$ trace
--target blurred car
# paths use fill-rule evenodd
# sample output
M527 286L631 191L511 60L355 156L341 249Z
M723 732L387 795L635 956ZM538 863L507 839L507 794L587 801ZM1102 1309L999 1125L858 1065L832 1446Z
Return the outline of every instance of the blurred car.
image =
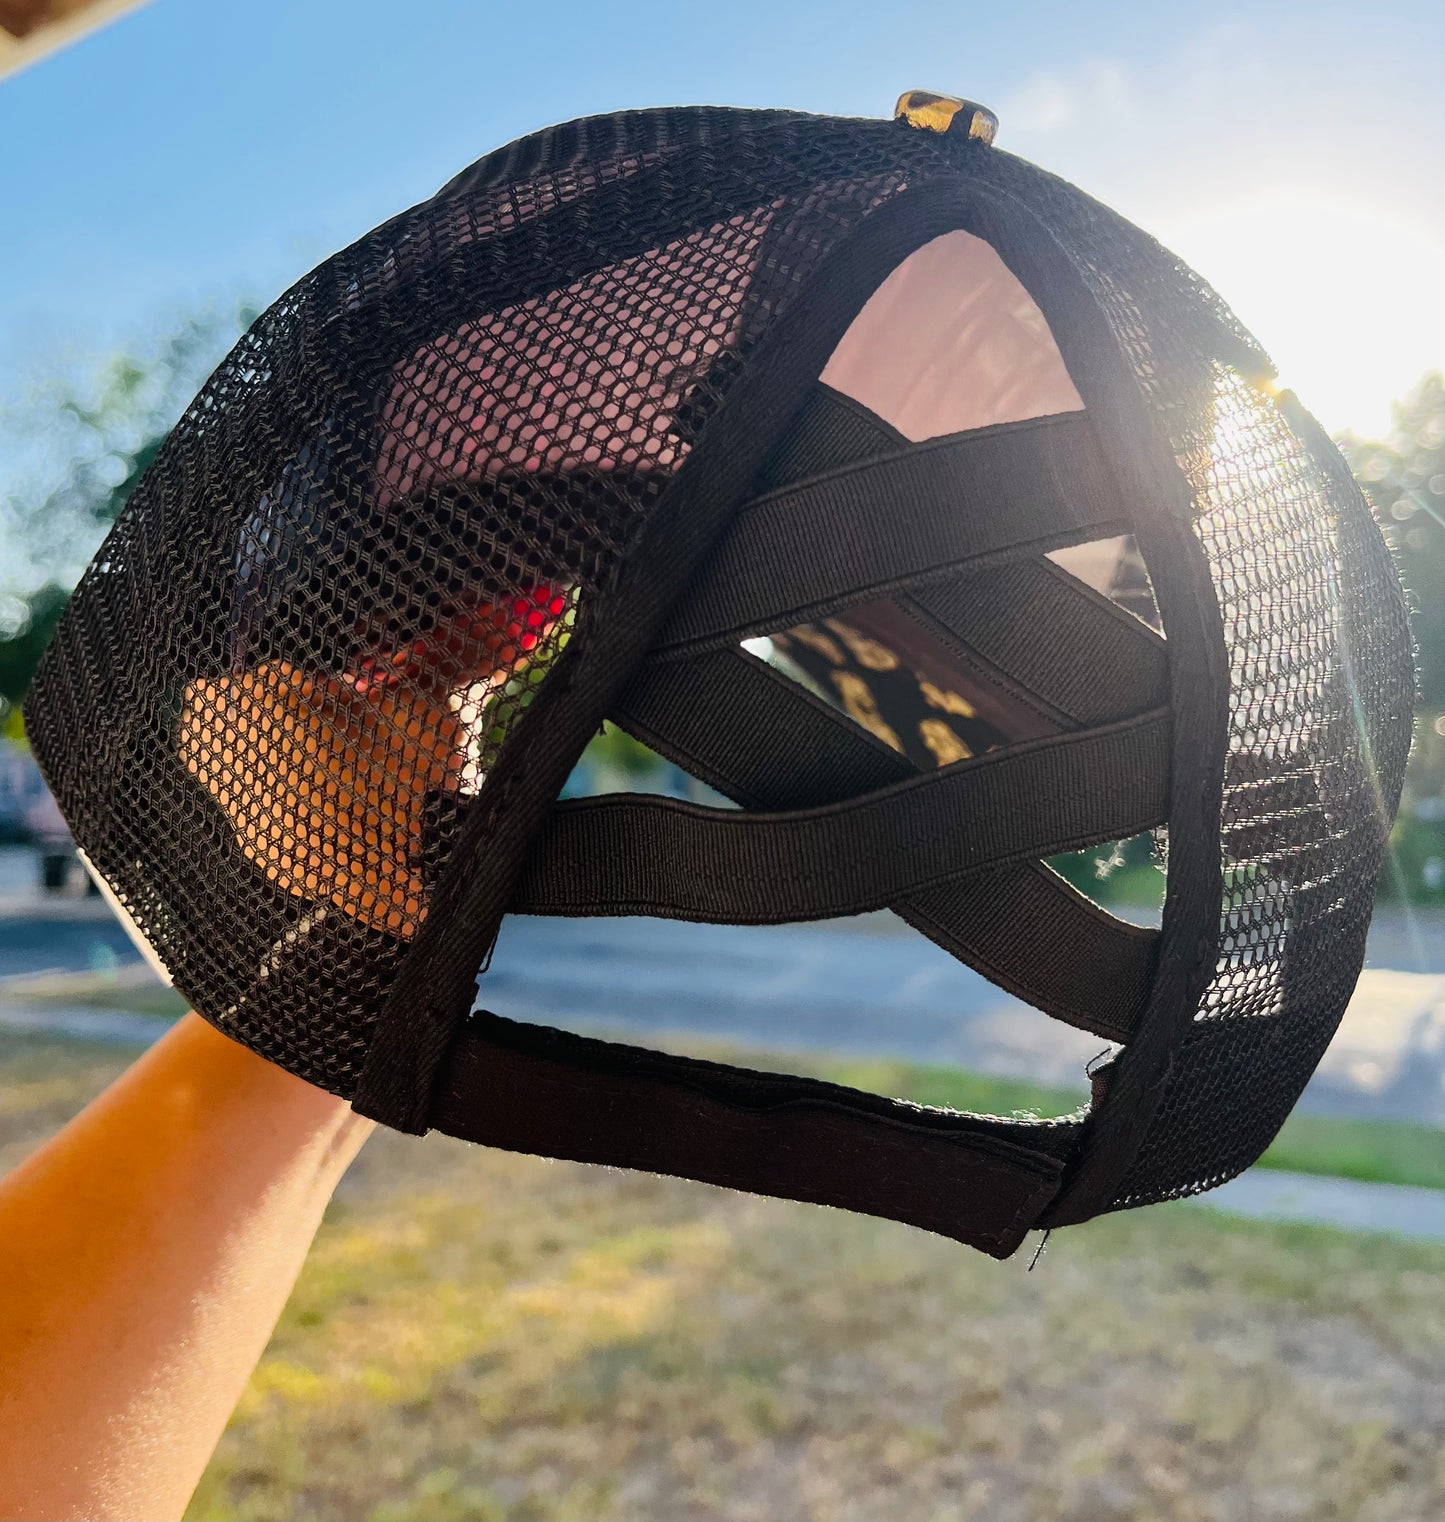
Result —
M44 784L35 762L26 750L6 739L0 739L0 844L27 843L31 837L26 812L44 790Z
M79 866L75 843L67 825L52 795L42 784L40 794L31 800L25 811L25 822L38 857L41 887L48 892L62 892L68 886Z
M7 740L0 740L0 844L30 844L36 851L40 888L55 894L66 890L75 880L80 864L72 835L32 756L25 748Z

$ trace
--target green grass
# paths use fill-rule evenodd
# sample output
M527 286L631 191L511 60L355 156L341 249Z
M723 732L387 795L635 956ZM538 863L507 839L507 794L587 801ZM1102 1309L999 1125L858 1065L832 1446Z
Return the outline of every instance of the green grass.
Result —
M1445 1352L1444 1249L1227 1220L1187 1207L1164 1207L1055 1234L1038 1271L994 1263L942 1239L875 1220L667 1180L380 1135L326 1222L296 1293L189 1512L194 1519L501 1519L870 1522L882 1516L1152 1522L1399 1522L1443 1514L1439 1372Z
M1445 1131L1414 1123L1358 1120L1298 1113L1286 1121L1281 1133L1256 1166L1374 1182L1445 1188Z
M1312 1114L1294 1114L1256 1166L1306 1174L1445 1189L1445 1132L1422 1124L1359 1120ZM855 1063L824 1060L810 1069L837 1082L928 1105L998 1115L1065 1116L1079 1109L1078 1095L1011 1079L990 1077L955 1069L890 1062Z
M187 1515L199 1522L448 1522L759 1522L872 1522L883 1517L1033 1522L1416 1522L1445 1515L1445 1246L1237 1220L1182 1204L1123 1214L1055 1233L1035 1273L1025 1251L1007 1265L897 1224L639 1174L519 1157L450 1140L380 1132L363 1151L328 1211L299 1283ZM0 1170L60 1124L130 1060L114 1049L0 1036ZM832 1070L858 1081L1007 1110L1050 1091L900 1064L838 1063Z
M751 1067L817 1076L851 1087L931 1106L1002 1116L1059 1117L1077 1113L1083 1099L1079 1092L1038 1085L1024 1080L990 1076L948 1067L891 1061L732 1049L720 1043L700 1042L677 1036L657 1044ZM1445 1189L1445 1132L1422 1124L1360 1120L1310 1114L1294 1114L1256 1166L1315 1175Z
M1074 1091L1039 1085L1026 1080L985 1075L954 1068L892 1060L825 1056L814 1053L768 1052L736 1049L725 1043L676 1035L655 1040L660 1046L754 1067L812 1075L858 1089L930 1106L1002 1116L1059 1117L1077 1113L1085 1097L1082 1088ZM1322 1176L1445 1189L1445 1132L1422 1124L1351 1119L1295 1113L1256 1166ZM94 1007L176 1016L184 1012L186 1002L172 990L100 989L85 998ZM637 1041L636 1034L608 1032L618 1039Z
M135 988L123 986L108 988L101 982L92 990L87 990L82 1001L66 998L65 1002L71 1005L80 1004L98 1009L178 1018L189 1010L189 1002L173 989L160 986ZM43 999L34 999L34 1003L42 1003Z

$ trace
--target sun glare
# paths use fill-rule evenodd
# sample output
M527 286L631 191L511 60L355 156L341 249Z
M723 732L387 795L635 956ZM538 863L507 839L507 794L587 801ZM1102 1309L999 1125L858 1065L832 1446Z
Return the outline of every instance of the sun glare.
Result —
M1390 429L1390 403L1406 392L1425 371L1445 364L1445 245L1430 228L1402 217L1326 196L1288 192L1225 206L1172 228L1165 239L1210 281L1270 352L1279 368L1281 384L1294 390L1328 429L1378 437Z

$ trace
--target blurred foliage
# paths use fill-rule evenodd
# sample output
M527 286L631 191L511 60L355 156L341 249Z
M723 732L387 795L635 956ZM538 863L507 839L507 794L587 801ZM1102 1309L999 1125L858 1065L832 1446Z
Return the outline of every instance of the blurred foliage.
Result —
M1412 601L1412 625L1419 652L1421 708L1435 713L1445 709L1445 376L1431 372L1395 409L1395 426L1387 441L1370 442L1347 435L1341 441L1356 473L1376 505Z
M614 774L636 779L647 777L668 764L653 751L609 721L589 744L587 754L590 759Z
M1379 897L1394 901L1405 899L1417 905L1445 905L1445 716L1427 711L1417 717L1415 742L1406 776L1406 784L1398 816L1391 837L1391 853L1380 879Z
M68 591L48 582L24 600L18 626L9 638L0 640L0 725L8 738L23 737L19 705L68 598Z
M215 362L255 314L244 307L229 313L192 317L148 348L110 358L89 376L57 378L37 386L0 420L0 430L42 455L50 466L40 479L24 480L10 487L0 505L0 724L10 733L16 723L15 713L77 577L157 452L169 430Z
M1078 890L1094 900L1119 906L1153 910L1162 909L1166 879L1153 835L1147 833L1107 846L1099 846L1050 858L1048 864Z
M1392 837L1392 859L1381 878L1382 897L1445 905L1445 706L1445 376L1431 372L1395 409L1395 424L1387 440L1369 441L1346 435L1341 442L1356 473L1375 504L1409 595L1420 682L1419 714L1400 813Z

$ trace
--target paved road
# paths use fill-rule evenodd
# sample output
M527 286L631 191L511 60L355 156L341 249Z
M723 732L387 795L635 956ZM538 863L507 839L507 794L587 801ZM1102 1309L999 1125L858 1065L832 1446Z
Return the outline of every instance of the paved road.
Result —
M52 970L104 970L119 963L139 960L122 927L102 910L80 915L15 918L0 918L0 977Z
M1439 1190L1296 1174L1257 1167L1198 1198L1196 1204L1231 1214L1257 1219L1330 1225L1354 1231L1380 1232L1427 1241L1445 1241L1445 1191Z
M833 925L740 929L637 920L561 922L519 918L506 922L481 994L488 1007L521 1018L577 1027L611 1025L634 1031L691 1031L764 1046L814 1048L955 1064L977 1071L1030 1078L1087 1095L1083 1066L1102 1049L1100 1039L1070 1029L1012 998L928 942L883 916L846 930ZM1371 968L1363 975L1343 1024L1301 1103L1307 1110L1377 1119L1412 1119L1445 1128L1445 971L1424 973Z
M1100 1039L1063 1026L1016 1000L927 941L882 916L843 926L721 927L639 919L558 921L519 917L506 922L481 990L482 1003L502 1014L576 1028L610 1026L638 1032L687 1031L763 1047L816 1049L956 1064L987 1072L1031 1074L1040 1081L1087 1093L1083 1065L1104 1048Z
M519 918L507 922L483 987L488 1005L518 1018L636 1033L688 1031L763 1047L824 1049L959 1064L981 1071L1027 1076L1084 1094L1083 1065L1101 1045L1017 1002L886 915L848 925L740 929L639 920L553 921ZM1382 914L1371 943L1371 961L1341 1032L1302 1102L1302 1108L1364 1116L1417 1118L1445 1128L1445 939L1439 918L1424 926ZM56 969L82 971L124 967L133 982L137 957L117 924L95 899L39 900L31 890L29 857L0 850L0 1030L45 1031L128 1045L148 1043L167 1025L159 1017L67 1006L56 999L26 1006L23 980L5 986L4 978ZM1445 1241L1445 1193L1254 1170L1200 1199L1201 1205L1247 1216L1310 1221Z
M638 919L559 921L519 918L507 921L483 989L484 1003L502 1013L545 1023L636 1032L685 1031L760 1046L822 1049L962 1065L982 1072L1026 1076L1085 1095L1084 1065L1103 1045L1026 1007L886 915L840 925L747 928L704 926ZM1423 926L1387 910L1371 943L1371 961L1343 1026L1303 1102L1307 1109L1377 1118L1412 1118L1445 1128L1445 936L1439 916ZM103 968L136 959L123 933L97 900L38 902L28 883L29 857L0 850L0 998L17 1007L22 990L4 987L4 977L53 969Z

